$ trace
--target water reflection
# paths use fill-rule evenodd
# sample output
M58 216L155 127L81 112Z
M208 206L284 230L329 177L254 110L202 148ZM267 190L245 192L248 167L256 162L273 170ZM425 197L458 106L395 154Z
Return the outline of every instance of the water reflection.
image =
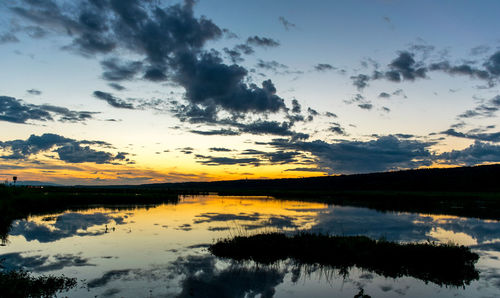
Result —
M231 297L353 297L361 292L376 297L418 297L431 296L454 297L500 296L500 223L496 221L406 213L385 213L363 208L329 206L318 203L270 200L266 198L205 196L184 198L176 205L163 205L125 210L98 208L70 211L31 217L13 222L9 234L9 244L0 248L0 257L5 259L4 266L10 268L23 268L37 273L62 274L84 280L83 287L74 288L68 295L74 297L114 296L119 297L194 297L198 296ZM477 266L480 271L480 279L464 289L443 288L408 277L393 279L353 268L349 272L348 276L314 267L301 268L285 262L274 268L233 263L212 257L205 248L215 240L239 233L251 233L275 229L288 231L311 230L344 235L366 235L374 239L384 238L395 241L424 241L453 242L472 246L482 256Z

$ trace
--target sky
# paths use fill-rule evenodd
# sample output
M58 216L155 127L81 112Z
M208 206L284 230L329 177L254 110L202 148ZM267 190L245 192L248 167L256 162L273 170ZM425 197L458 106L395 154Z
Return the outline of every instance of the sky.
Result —
M500 162L500 92L500 20L497 16L499 1L361 1L245 1L77 0L10 0L0 2L0 180L11 180L14 175L21 181L43 181L66 185L109 185L169 182L301 177L374 172L433 167L468 166Z

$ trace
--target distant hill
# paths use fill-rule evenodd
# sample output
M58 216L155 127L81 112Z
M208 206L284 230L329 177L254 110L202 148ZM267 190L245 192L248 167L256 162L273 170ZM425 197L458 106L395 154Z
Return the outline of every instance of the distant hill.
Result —
M258 179L206 182L166 183L152 184L146 184L138 187L149 188L188 189L210 191L239 190L237 191L248 190L262 191L269 190L303 191L345 191L378 190L423 191L468 191L473 192L500 191L500 164L468 167L420 169L377 173L303 178L277 179Z
M48 182L36 181L27 181L19 180L16 182L16 186L63 186L58 184ZM8 182L11 183L11 181Z

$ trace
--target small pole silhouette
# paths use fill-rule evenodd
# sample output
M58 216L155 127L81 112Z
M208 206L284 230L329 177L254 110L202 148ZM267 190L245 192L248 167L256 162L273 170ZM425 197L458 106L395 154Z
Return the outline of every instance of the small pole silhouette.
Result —
M14 187L16 185L17 177L18 176L13 176Z

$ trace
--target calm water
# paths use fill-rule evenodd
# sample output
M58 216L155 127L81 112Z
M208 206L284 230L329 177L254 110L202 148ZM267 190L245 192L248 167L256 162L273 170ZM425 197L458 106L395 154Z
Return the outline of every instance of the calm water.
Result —
M500 222L447 216L437 216L409 213L383 213L363 208L332 206L315 203L273 200L260 197L244 197L196 196L183 198L179 204L133 209L112 209L98 208L32 217L14 222L6 246L0 247L0 258L4 258L4 268L23 268L38 274L64 275L78 278L79 286L63 296L78 297L311 297L352 297L362 290L373 297L500 297ZM300 270L287 261L271 267L234 263L212 257L205 247L218 238L261 231L286 230L311 230L335 234L361 235L398 241L423 241L452 242L470 246L482 256L476 266L480 271L480 279L463 288L442 287L410 277L393 279L353 268L346 277L336 272L313 267Z

